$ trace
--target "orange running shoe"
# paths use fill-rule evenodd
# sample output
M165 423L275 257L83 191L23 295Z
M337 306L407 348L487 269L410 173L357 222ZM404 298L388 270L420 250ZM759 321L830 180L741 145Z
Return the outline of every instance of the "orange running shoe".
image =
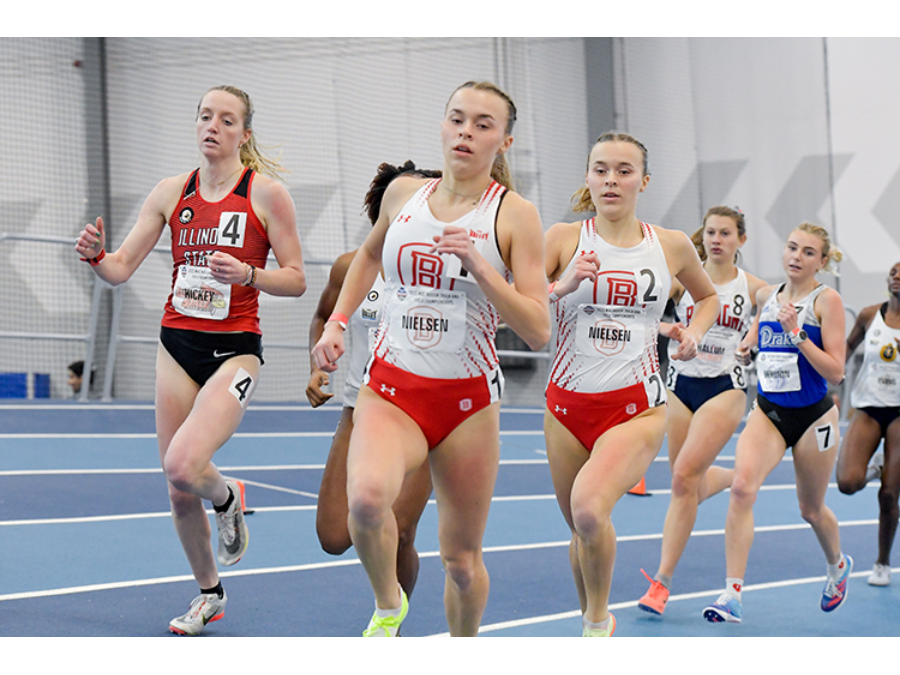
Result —
M650 588L644 596L638 601L638 608L649 613L662 616L669 596L669 591L661 582L654 580L641 568L641 571L651 584Z

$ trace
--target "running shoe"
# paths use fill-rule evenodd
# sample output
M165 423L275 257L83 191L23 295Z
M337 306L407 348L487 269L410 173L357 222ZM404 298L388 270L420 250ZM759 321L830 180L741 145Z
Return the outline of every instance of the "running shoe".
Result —
M661 582L654 580L641 568L641 571L651 584L650 588L638 602L638 608L644 611L652 614L661 616L663 614L670 592Z
M219 541L217 555L219 563L225 566L235 565L242 557L248 547L249 532L245 521L240 487L236 481L226 479L226 483L233 496L231 506L223 513L216 513L216 517Z
M223 592L223 597L219 598L217 594L201 594L193 600L187 613L171 620L169 627L170 632L186 636L194 636L199 635L207 624L223 618L227 597Z
M376 611L373 615L366 630L363 633L363 637L397 637L399 633L400 627L408 612L408 599L406 594L401 587L401 610L399 616L379 617Z
M872 457L867 467L866 480L867 483L877 478L881 478L883 471L884 459L884 455L883 451L879 450Z
M616 620L613 614L609 613L609 622L606 629L598 630L600 629L591 629L585 626L583 629L583 633L582 637L612 637L616 628Z
M821 609L826 612L831 612L837 609L845 600L849 590L848 581L853 565L853 559L848 555L844 556L843 570L840 576L837 580L828 579L824 588L821 603Z
M867 581L869 585L882 587L890 585L891 577L891 569L889 565L884 565L877 563L873 566L872 572Z
M715 603L706 607L703 611L702 615L710 622L717 623L725 622L732 623L742 623L742 603L736 598L726 593L721 595Z

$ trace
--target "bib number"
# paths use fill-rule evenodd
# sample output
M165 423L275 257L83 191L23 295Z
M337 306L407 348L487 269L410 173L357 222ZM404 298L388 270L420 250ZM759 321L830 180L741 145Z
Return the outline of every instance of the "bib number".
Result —
M757 366L759 382L763 391L769 393L784 393L797 391L801 390L801 384L797 353L785 352L760 352L757 361Z
M176 311L186 316L221 321L228 317L230 305L231 285L218 282L213 277L207 266L181 265L178 270L173 287L172 304Z

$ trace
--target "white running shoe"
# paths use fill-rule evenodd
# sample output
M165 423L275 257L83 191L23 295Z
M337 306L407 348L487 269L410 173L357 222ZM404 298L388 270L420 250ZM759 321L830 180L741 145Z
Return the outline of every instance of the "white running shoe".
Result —
M219 563L225 566L230 566L236 564L247 550L249 534L243 511L243 502L240 487L236 481L226 479L226 483L233 495L232 504L225 513L216 513L216 519L219 539L217 557Z
M869 585L882 587L890 585L891 577L891 569L889 565L884 565L877 563L873 566L872 574L867 579Z
M883 472L884 458L884 452L880 450L872 456L867 467L866 478L867 483L877 478L881 478Z
M171 620L169 627L170 632L187 636L195 636L200 634L208 623L223 618L227 597L223 591L223 597L219 598L217 594L201 594L193 600L187 613Z

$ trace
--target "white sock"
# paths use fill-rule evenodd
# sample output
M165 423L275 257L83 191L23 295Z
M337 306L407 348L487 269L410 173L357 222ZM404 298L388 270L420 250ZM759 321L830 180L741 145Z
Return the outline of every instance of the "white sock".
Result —
M827 572L828 578L832 580L836 580L840 577L844 570L844 566L846 565L846 559L842 553L840 559L835 565L829 564L827 566Z
M742 599L743 578L726 578L726 587L725 592L739 601L743 600Z
M608 615L607 619L601 622L594 623L589 621L583 617L583 627L593 630L605 630L608 626L610 621L610 617Z

